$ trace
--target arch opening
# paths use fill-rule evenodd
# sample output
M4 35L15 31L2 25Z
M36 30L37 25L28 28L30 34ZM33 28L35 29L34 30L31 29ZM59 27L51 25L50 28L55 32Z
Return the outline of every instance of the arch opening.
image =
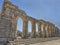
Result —
M38 24L36 24L36 37L38 37Z
M20 18L18 18L17 23L17 34L18 36L22 36L22 32L23 24L23 20Z
M30 21L28 21L28 37L30 37L32 30L32 25Z

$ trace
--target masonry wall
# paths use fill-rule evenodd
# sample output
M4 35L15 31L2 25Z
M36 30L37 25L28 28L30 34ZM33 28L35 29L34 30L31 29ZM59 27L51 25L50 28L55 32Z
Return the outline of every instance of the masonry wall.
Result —
M10 2L6 0L4 0L4 5L3 3L2 11L0 15L0 42L5 42L9 41L7 42L11 41L15 41L13 40L17 39L17 31L16 27L17 29L16 25L17 27L17 22L18 18L21 18L23 22L22 35L22 37L20 37L25 39L29 37L27 37L28 33L28 21L30 21L32 25L31 31L32 30L30 37L30 38L34 39L32 38L36 38L36 24L38 24L38 38L41 38L39 37L43 38L56 37L58 37L58 32L59 34L58 30L60 30L53 24L49 22L43 20L39 20L29 16L24 12L26 11L21 10L16 6L14 5Z

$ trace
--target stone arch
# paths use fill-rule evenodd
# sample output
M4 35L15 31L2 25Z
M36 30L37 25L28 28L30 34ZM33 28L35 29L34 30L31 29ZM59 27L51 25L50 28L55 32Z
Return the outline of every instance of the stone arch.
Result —
M36 20L36 22L38 26L38 35L37 33L38 37L39 38L40 38L42 34L41 28L41 24L40 20Z
M46 21L45 31L46 29L46 36L48 39L49 35L49 31L48 33L49 27L49 25Z
M28 21L27 16L25 12L21 10L19 10L18 12L17 10L18 17L16 18L21 18L23 23L22 30L22 38L27 38L28 26Z
M28 22L28 32L29 32L33 31L31 30L32 26L31 22L29 20ZM29 29L29 27L30 27L30 28Z
M46 26L46 22L44 20L36 20L35 18L32 18L33 17L27 16L27 14L25 13L25 11L21 10L18 9L19 8L8 1L4 1L3 8L2 8L2 14L3 14L2 16L5 17L3 19L7 19L5 20L6 21L6 20L9 20L11 22L7 24L11 24L9 25L9 29L5 31L8 31L8 34L5 35L8 35L8 38L10 36L11 38L16 38L16 32L17 32L16 27L17 26L17 20L18 20L18 18L21 18L23 22L23 28L22 28L22 38L27 38L27 34L28 34L28 21L30 21L32 25L32 28L31 29L32 29L31 36L30 36L31 38L35 38L36 37L36 24L38 24L38 36L40 38L40 35L41 37L45 37L46 36L46 31L47 29L45 29L46 27L45 26ZM49 31L52 30L52 33L54 37L56 32L55 25L52 25L48 22L48 26L47 26L48 27L48 31L47 31L49 33L48 36L52 35L50 33ZM9 13L7 13L7 12L10 12L10 10L14 10L14 13L13 14L8 15ZM2 21L3 23L6 24L6 23L4 23L4 21ZM52 26L52 29L50 29L51 27ZM6 12L6 10L8 11ZM9 10L9 9L11 9ZM8 21L7 21L8 22ZM8 27L7 27L8 28ZM41 33L42 32L42 33ZM42 35L42 36L41 36Z
M38 37L38 24L36 22L36 37Z
M22 32L23 22L21 18L18 18L17 21L17 36L20 36L21 38L22 34L21 36ZM19 32L21 33L18 33Z
M32 25L30 21L28 21L28 35L29 39L32 31Z
M46 38L46 34L45 25L45 21L44 20L40 20L41 24L41 30L43 39L45 36Z
M35 38L36 36L36 19L35 19L31 17L29 17L30 23L31 21L32 27L31 38Z
M38 24L36 22L36 32L38 32Z

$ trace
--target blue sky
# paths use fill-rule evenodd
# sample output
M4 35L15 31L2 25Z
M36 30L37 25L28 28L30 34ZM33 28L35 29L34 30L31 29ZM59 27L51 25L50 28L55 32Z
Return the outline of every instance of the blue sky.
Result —
M43 19L43 20L49 21L55 24L56 26L60 27L60 0L8 0L11 1L13 4L17 5L19 7L19 9L21 9L24 10L27 13L27 15L31 16L32 17L36 18L36 19ZM0 11L2 7L3 0L0 0ZM22 23L22 21L20 22L20 21L18 21L19 22L18 24L18 29L20 29L21 26L19 26ZM20 23L20 24L19 23Z

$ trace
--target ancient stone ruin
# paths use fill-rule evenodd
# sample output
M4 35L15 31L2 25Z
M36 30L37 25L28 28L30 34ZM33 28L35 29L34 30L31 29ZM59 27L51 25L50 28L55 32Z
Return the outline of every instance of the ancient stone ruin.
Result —
M43 20L39 20L29 16L25 13L26 12L22 10L18 8L18 7L7 0L4 0L4 1L1 12L0 13L0 45L18 45L16 44L20 45L21 41L22 43L26 43L24 42L28 41L26 42L31 41L28 43L31 43L35 41L36 42L40 41L41 39L40 38L47 38L48 39L54 37L58 37L59 33L59 30L57 26L54 26L56 25L49 22ZM17 22L18 18L21 18L23 22L23 27L21 36L22 34L22 37L20 38L17 37ZM30 37L29 39L27 35L29 34L27 34L28 32L28 21L30 21L32 25L32 31ZM38 35L37 33L38 37L36 39L36 24L38 24ZM46 39L42 39L44 40ZM25 41L25 39L26 39L26 40ZM23 39L23 42L22 41Z

